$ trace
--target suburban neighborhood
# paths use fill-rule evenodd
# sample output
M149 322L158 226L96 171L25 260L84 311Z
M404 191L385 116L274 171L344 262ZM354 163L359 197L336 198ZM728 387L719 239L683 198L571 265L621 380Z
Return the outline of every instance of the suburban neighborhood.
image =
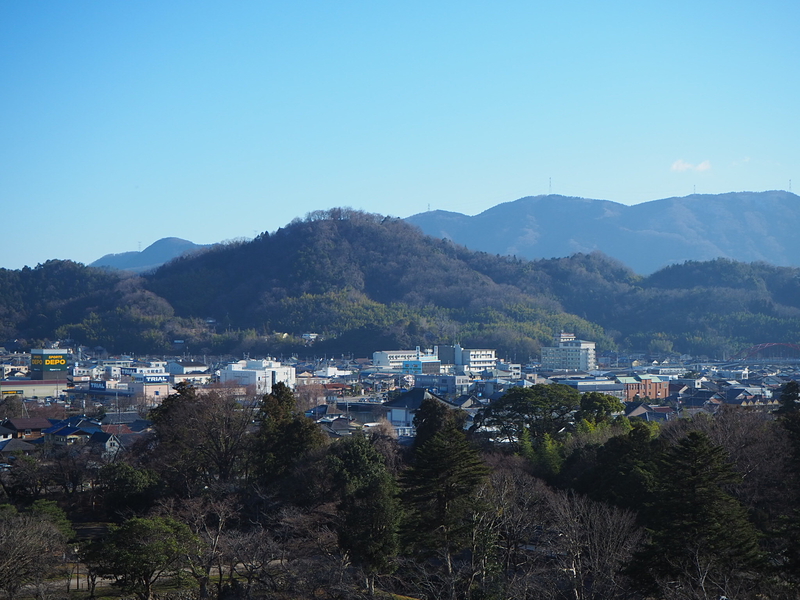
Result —
M582 583L563 572L563 560L587 542L564 546L565 517L602 510L643 507L649 496L631 490L624 501L598 495L609 486L632 486L628 476L616 484L609 477L616 466L582 456L586 449L629 440L632 452L682 452L701 462L719 459L694 457L710 439L691 438L699 448L648 450L662 431L680 431L684 423L706 423L711 436L716 427L747 427L751 437L764 425L786 423L800 408L800 360L775 358L717 362L685 356L597 355L594 342L560 331L538 359L519 364L498 356L495 349L448 345L375 351L371 357L284 357L112 356L86 348L56 347L1 353L0 487L10 512L2 523L12 534L33 518L42 525L27 558L0 570L0 590L10 597L18 594L99 593L104 589L132 592L143 600L159 597L184 576L195 583L178 585L197 597L303 597L333 588L328 570L364 576L366 584L346 587L341 598L391 589L422 598L425 586L466 591L501 583L519 597L554 597L589 589L604 597L629 597L647 577L674 572L671 567L652 567L639 576L625 566L659 550L623 512L609 512L613 534L588 521L579 535L617 536L630 551L603 558L605 571ZM512 534L511 523L496 520L497 551L523 553L526 576L511 580L505 575L446 575L441 562L427 554L431 547L462 570L488 550L422 532L448 532L447 518L462 523L488 514L477 499L490 492L487 508L509 500L496 495L514 477L518 502L540 502L545 512L525 514L541 528ZM463 503L439 515L425 494L424 460L443 473L456 468ZM323 557L306 536L321 525L334 534ZM291 513L297 531L278 544L276 536ZM732 560L713 567L728 577L740 566ZM383 547L379 554L362 554L364 539ZM419 579L413 574L422 564L439 575ZM169 540L170 548L155 548L153 537ZM132 567L129 554L134 546L140 554ZM759 437L747 443L754 448L768 442ZM51 552L69 540L71 551ZM318 576L309 578L305 570L312 564ZM689 573L683 586L698 585ZM579 501L570 488L588 496Z
M204 357L138 358L123 356L92 358L61 348L34 350L30 353L4 353L0 358L4 376L0 382L3 399L19 398L26 410L66 417L104 412L108 421L112 415L133 414L146 416L148 410L159 405L180 383L198 390L223 387L244 403L269 393L277 382L286 385L301 399L308 414L324 423L332 418L346 418L357 426L386 419L400 436L413 436L413 414L400 411L397 399L408 391L419 388L473 414L514 387L556 384L568 385L580 393L596 392L616 397L625 404L625 416L637 416L647 420L667 420L704 412L712 415L723 405L770 411L779 406L776 392L789 381L800 378L798 361L701 362L687 356L662 358L661 362L642 356L596 356L594 341L576 340L573 334L559 333L550 347L543 347L541 361L519 364L498 357L495 349L470 349L455 345L424 349L375 351L371 357L320 358L310 361L291 357L278 360L270 357L223 361ZM46 436L37 432L48 427L33 428L35 438Z

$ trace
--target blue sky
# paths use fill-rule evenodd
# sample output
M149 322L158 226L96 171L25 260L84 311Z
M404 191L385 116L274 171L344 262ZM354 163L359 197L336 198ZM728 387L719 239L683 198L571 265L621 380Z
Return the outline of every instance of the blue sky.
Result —
M0 192L3 239L0 267L17 268L55 258L91 262L106 253L135 250L170 235L206 244L274 230L313 210L343 205L402 218L431 208L475 214L499 203L549 192L632 204L667 197L749 190L800 188L800 119L798 115L800 48L796 31L800 7L796 1L730 2L468 2L360 2L48 1L26 2L0 1Z

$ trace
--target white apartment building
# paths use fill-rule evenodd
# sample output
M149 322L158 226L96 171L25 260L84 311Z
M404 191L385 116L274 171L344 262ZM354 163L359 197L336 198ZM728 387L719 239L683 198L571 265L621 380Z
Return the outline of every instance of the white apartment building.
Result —
M466 370L473 371L477 371L490 370L495 368L497 363L496 350L492 349L461 349L461 358L457 365L463 365Z
M205 363L189 360L169 361L166 366L166 371L173 375L180 375L199 374L208 372L209 368Z
M352 374L352 370L340 370L338 367L330 365L326 365L317 370L314 371L314 376L324 378L333 378L344 377L348 376Z
M594 342L579 340L572 333L561 333L554 336L554 347L542 347L542 370L565 370L588 371L595 370L597 366Z
M451 346L438 346L436 350L443 364L455 365L461 371L479 372L496 368L497 362L496 350L492 349L471 349L463 348L458 344Z
M170 376L166 369L166 362L162 361L150 361L149 363L137 364L125 367L120 367L120 375L123 377L130 377L133 382L150 384L157 383L165 383L169 382Z
M433 350L427 349L423 351L418 347L414 350L377 351L373 353L373 366L386 369L402 369L404 362L413 361L438 361L438 356L435 349Z
M421 350L419 346L414 350L380 351L373 353L373 365L380 368L401 370L406 364L406 370L411 373L425 373L424 363L435 363L439 362L443 365L454 365L462 368L458 370L477 372L495 368L497 363L496 350L492 349L469 349L463 348L459 345L452 346L438 346L431 349Z
M294 366L281 365L280 362L267 359L258 360L242 360L227 365L225 369L220 371L220 383L234 383L241 386L253 386L257 394L270 394L275 383L282 383L294 390L296 382Z

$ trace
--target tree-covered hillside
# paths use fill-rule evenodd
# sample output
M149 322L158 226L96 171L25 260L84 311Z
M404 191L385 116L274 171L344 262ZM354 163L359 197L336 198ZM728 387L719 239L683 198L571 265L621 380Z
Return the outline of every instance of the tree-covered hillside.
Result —
M564 312L548 291L539 294L534 287L525 292L512 282L496 281L505 272L520 273L520 266L514 260L471 252L447 242L434 240L400 220L343 209L315 213L272 234L264 233L252 242L213 249L203 255L177 260L148 277L148 288L170 302L180 316L210 316L230 327L254 330L263 335L275 331L296 334L310 330L334 339L346 334L353 352L367 350L377 332L387 341L404 347L458 341L465 344L498 346L522 358L537 354L539 345L560 329L567 329L611 347L613 343L598 326Z
M566 258L532 261L472 251L444 240L430 238L402 220L342 209L315 213L249 242L218 246L202 254L180 258L143 277L122 276L63 261L50 261L33 269L0 270L0 338L38 343L45 339L70 338L80 344L101 345L113 351L166 352L174 339L182 339L193 352L352 353L363 355L382 348L451 343L498 348L502 354L521 361L536 356L556 331L569 331L598 342L599 349L690 353L721 357L762 341L800 341L800 269L724 260L670 266L643 279L618 262L599 253L579 254ZM313 348L303 347L300 334L313 331L325 338Z

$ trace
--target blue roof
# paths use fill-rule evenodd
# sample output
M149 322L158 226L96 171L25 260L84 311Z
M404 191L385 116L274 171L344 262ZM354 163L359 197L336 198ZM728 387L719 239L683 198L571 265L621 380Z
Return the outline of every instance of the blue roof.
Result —
M89 434L95 431L100 431L101 427L98 421L81 416L74 416L67 419L55 422L51 427L43 430L43 433L53 435L58 433L60 435L69 435L75 432L62 432L64 428L73 429L76 431L81 430Z

